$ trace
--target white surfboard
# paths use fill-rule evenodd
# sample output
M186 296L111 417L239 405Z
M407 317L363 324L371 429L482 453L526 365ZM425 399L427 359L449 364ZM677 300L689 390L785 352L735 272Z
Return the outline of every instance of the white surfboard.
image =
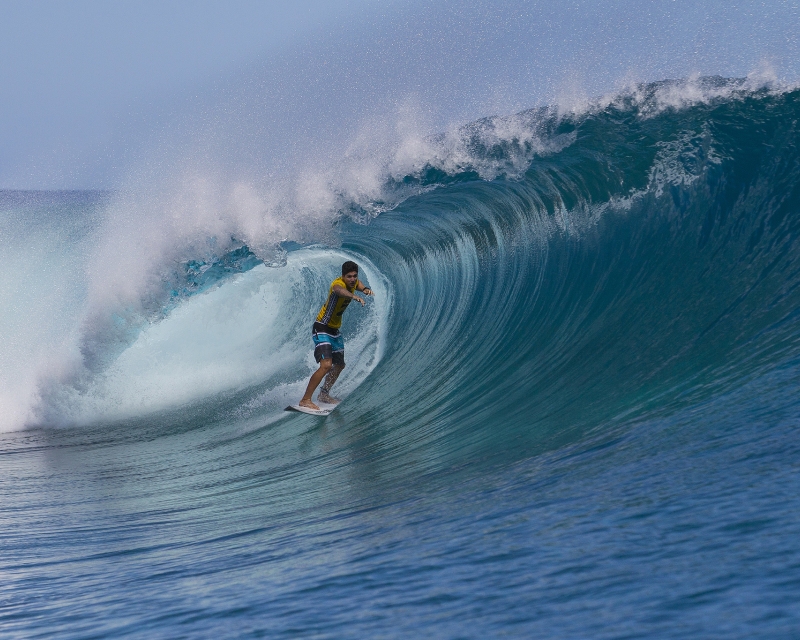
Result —
M336 406L322 407L318 410L316 410L298 405L291 405L286 407L285 411L294 411L304 413L311 415L322 416L328 416L335 407Z

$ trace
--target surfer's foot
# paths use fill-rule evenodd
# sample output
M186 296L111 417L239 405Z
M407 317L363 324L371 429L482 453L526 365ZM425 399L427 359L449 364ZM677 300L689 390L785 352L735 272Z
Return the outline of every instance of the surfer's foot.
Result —
M311 400L301 400L298 404L298 406L301 406L306 408L315 410L319 411L320 407L312 402Z
M318 401L328 404L337 404L341 402L341 400L328 394L328 393L321 390L318 396Z

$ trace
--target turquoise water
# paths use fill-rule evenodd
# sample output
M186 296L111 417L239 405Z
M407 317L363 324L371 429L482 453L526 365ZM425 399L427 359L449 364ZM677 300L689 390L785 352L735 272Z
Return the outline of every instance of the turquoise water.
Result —
M429 165L386 184L386 199L400 202L368 217L358 202L336 219L335 243L285 244L272 266L264 266L245 245L170 262L138 308L86 303L100 298L85 259L96 245L111 194L3 194L4 246L15 282L5 279L4 410L19 414L22 427L0 434L2 478L0 624L6 635L28 637L314 637L769 638L797 636L800 591L798 389L800 385L800 213L799 92L746 89L741 83L710 79L705 99L674 106L658 101L668 83L650 85L578 115L531 111L517 117L549 145L484 135L491 123L476 123L463 134L476 166ZM340 386L344 403L326 420L282 412L312 370L310 323L343 256L356 258L377 297L364 309L351 306L344 320L349 362ZM64 280L43 300L52 274Z

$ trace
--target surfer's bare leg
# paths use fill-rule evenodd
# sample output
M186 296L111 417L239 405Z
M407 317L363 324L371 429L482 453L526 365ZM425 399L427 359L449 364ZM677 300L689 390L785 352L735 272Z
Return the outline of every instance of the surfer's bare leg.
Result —
M340 402L340 400L330 395L330 390L345 366L344 364L338 364L331 367L325 378L325 381L319 394L318 400L329 404L336 404Z
M318 370L312 374L305 393L302 399L300 400L299 405L310 409L319 410L319 406L312 402L312 395L323 379L331 370L332 366L332 360L327 358L320 361Z

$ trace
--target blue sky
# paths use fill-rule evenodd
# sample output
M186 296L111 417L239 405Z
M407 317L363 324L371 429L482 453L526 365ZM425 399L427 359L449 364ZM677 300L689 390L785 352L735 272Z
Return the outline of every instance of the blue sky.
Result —
M375 1L343 2L324 0L295 2L179 0L31 0L0 0L0 123L0 188L68 186L75 181L93 183L103 172L98 169L75 170L75 163L97 164L90 154L101 156L121 130L152 114L155 118L174 100L200 90L293 43L319 35L327 24L352 17ZM126 135L136 136L136 125Z
M151 147L181 139L200 122L217 121L219 137L243 152L240 163L287 132L311 131L316 138L346 130L357 120L374 116L411 96L430 113L430 126L542 104L567 91L589 95L612 89L626 79L653 80L696 73L740 76L765 65L787 80L798 76L800 17L797 0L748 1L694 0L581 0L508 2L334 0L309 2L73 0L69 2L0 0L0 188L85 188L118 186L131 166L142 161Z

